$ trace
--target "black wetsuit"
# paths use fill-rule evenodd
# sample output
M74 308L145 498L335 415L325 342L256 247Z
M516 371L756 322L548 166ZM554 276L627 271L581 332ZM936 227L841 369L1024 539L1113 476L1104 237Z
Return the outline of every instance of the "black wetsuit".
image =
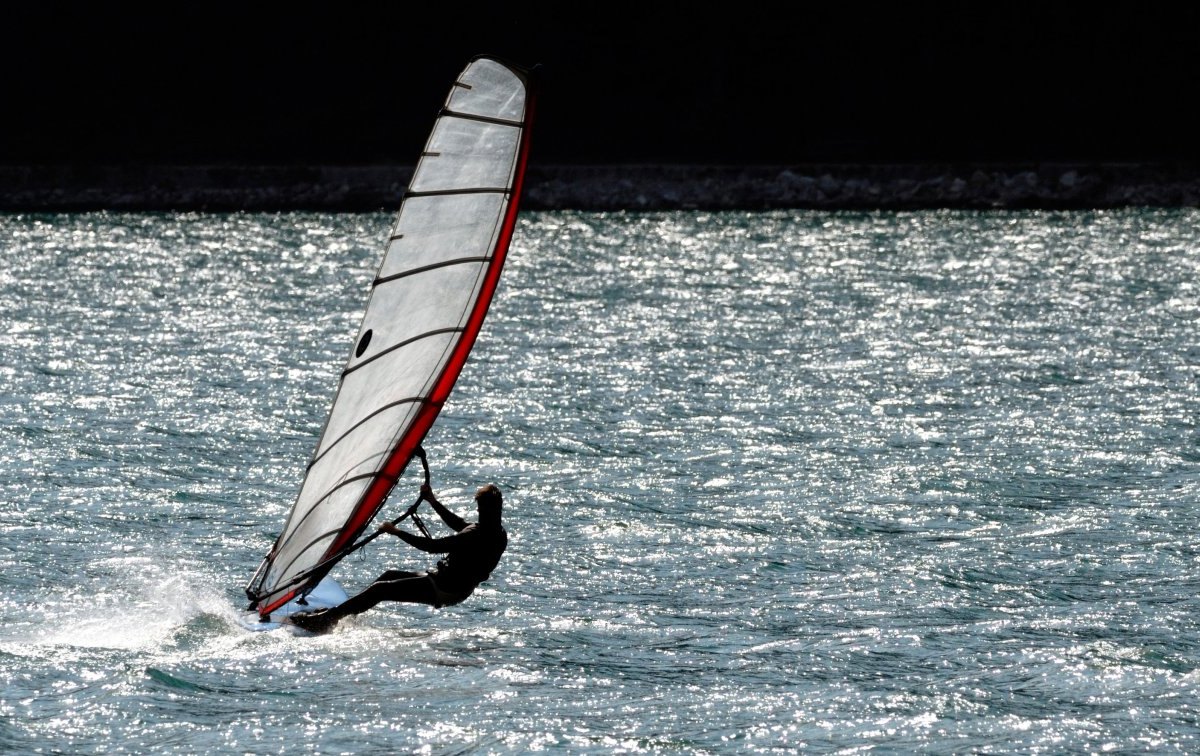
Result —
M480 583L487 579L498 564L507 546L507 533L500 524L471 523L454 535L441 538L429 538L402 532L398 534L401 539L420 550L430 553L445 553L445 557L438 562L435 570L429 574L442 594L458 600L439 604L457 603L468 597Z
M468 523L434 500L432 506L446 524L457 533L441 538L429 538L398 531L397 535L411 545L426 552L447 554L432 572L386 571L363 591L334 608L295 614L290 618L292 623L315 632L327 632L344 616L364 612L382 601L421 603L440 608L459 603L469 597L478 585L489 577L498 564L507 547L508 537L501 523L499 510L490 511L477 523Z

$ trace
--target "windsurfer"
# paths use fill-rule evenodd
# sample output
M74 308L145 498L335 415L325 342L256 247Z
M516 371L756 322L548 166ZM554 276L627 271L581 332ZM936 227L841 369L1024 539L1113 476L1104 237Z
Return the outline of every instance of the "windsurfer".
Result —
M420 603L439 608L460 603L470 596L478 585L488 578L499 562L507 546L507 534L502 524L502 494L493 483L480 487L474 497L477 505L478 521L471 524L442 505L426 483L421 489L422 496L455 534L441 538L418 536L401 530L390 522L380 525L379 530L396 536L422 551L446 555L431 572L386 571L364 590L336 607L291 615L289 621L303 629L319 633L328 632L345 616L362 613L383 601Z

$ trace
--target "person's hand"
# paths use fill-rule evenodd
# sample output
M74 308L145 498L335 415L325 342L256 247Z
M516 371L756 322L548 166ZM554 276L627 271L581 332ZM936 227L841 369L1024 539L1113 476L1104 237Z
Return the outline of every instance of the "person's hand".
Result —
M421 484L420 493L423 498L430 501L436 501L436 498L431 487L428 483Z
M398 529L390 522L385 522L379 526L377 530L382 533L395 534Z

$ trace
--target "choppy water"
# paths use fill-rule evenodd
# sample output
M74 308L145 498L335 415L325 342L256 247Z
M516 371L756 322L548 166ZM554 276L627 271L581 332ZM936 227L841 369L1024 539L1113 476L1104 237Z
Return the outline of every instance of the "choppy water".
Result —
M526 214L478 349L427 444L442 498L463 513L476 484L493 480L506 491L511 548L492 580L467 603L447 610L385 605L318 639L243 629L241 590L283 523L349 348L391 217L385 214L115 214L0 216L0 750L53 753L858 752L1194 752L1200 749L1200 388L1200 212L1135 210L1097 213ZM384 566L425 566L424 556L382 540L335 573L353 589Z

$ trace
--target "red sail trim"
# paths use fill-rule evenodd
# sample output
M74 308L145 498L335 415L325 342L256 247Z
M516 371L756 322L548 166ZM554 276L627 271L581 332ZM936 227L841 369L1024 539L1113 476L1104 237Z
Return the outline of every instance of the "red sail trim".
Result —
M364 493L351 518L321 559L330 563L304 580L304 586L289 590L273 601L257 608L262 618L319 582L337 562L335 556L351 545L383 505L395 482L401 476L435 421L467 361L491 304L515 229L530 148L530 130L535 110L536 96L531 94L527 103L520 150L509 203L492 258L475 305L463 330L463 335L452 351L450 358L409 430L394 448L388 460Z
M297 596L298 589L294 588L285 593L279 598L268 604L260 605L258 609L261 618L267 619L271 612L287 603Z
M366 491L355 513L339 537L331 545L324 558L339 552L353 541L382 505L395 481L403 472L421 442L431 428L463 369L476 341L495 292L515 227L529 146L527 126L529 122L527 118L513 190L493 256L474 308L464 328L463 336L456 345L443 371L409 431L400 441L380 474Z

